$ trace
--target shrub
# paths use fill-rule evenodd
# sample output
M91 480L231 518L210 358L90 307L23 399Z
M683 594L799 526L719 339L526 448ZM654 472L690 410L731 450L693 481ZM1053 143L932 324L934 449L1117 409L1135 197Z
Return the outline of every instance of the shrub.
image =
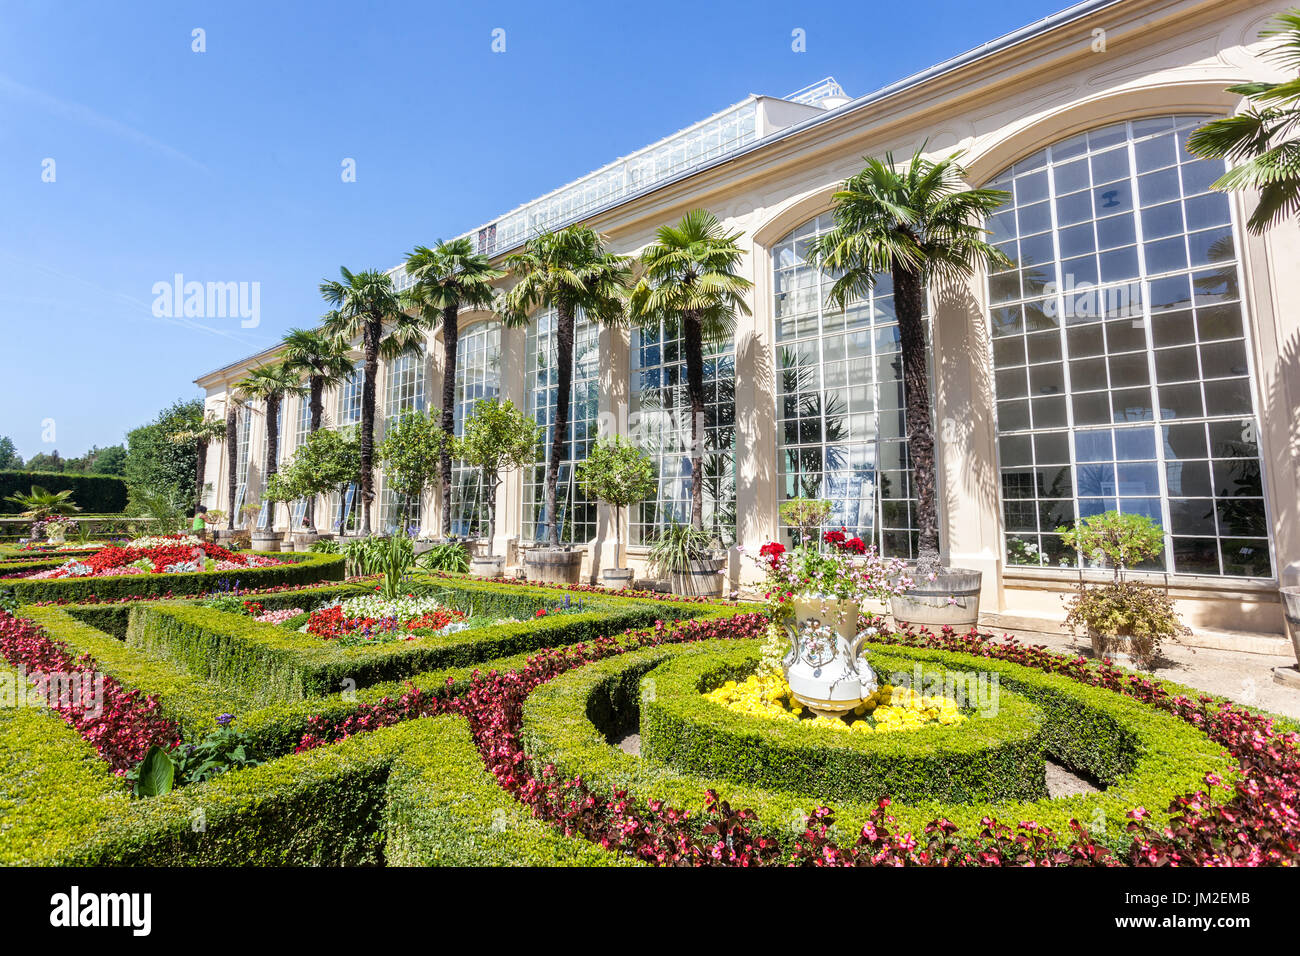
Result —
M1191 631L1182 624L1169 595L1153 586L1128 581L1117 581L1103 585L1081 585L1067 606L1066 623L1076 634L1083 630L1090 638L1095 656L1102 657L1109 653L1126 650L1140 667L1150 670L1154 667L1163 640Z
M124 479L113 476L76 473L48 473L6 470L0 472L0 514L16 514L24 510L20 504L5 500L14 495L28 492L34 484L54 492L68 491L83 512L91 514L118 514L124 511L127 503L127 487Z

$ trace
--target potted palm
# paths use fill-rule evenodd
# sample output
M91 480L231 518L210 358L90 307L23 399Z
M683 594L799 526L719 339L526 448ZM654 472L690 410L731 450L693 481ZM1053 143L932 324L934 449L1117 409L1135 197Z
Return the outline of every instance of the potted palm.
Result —
M494 554L496 501L504 475L534 461L542 433L533 419L525 415L510 400L484 399L476 403L472 415L465 421L462 437L453 439L452 445L455 456L469 466L479 470L486 514L487 552L473 554L470 559L470 573L482 577L500 577L504 570L505 556Z
M891 278L900 342L909 455L915 491L918 540L916 566L911 576L917 586L892 602L895 618L909 623L973 625L978 617L980 571L945 568L940 561L933 424L929 393L928 349L924 307L928 288L941 283L968 280L978 264L1009 268L1011 260L988 241L983 222L1005 202L1009 194L999 190L966 188L967 175L953 155L936 162L926 159L919 149L906 164L896 164L890 153L884 159L868 158L862 171L848 179L834 197L834 228L818 240L813 254L823 269L835 277L828 300L844 310L886 274Z
M598 442L578 468L577 473L578 480L584 483L592 497L614 507L614 567L602 569L602 580L605 586L614 589L623 589L631 586L633 575L631 570L622 567L620 546L623 508L639 503L654 492L656 483L653 464L647 453L616 436Z
M609 252L602 237L589 227L576 225L530 238L519 252L507 256L505 262L516 282L502 300L502 317L508 326L524 325L534 320L537 309L554 309L556 318L555 353L556 395L550 447L545 471L545 503L542 515L546 532L544 545L527 550L523 561L531 579L556 583L577 583L580 573L582 551L560 541L558 482L562 463L571 457L569 428L576 321L580 312L590 322L618 325L625 321L624 297L631 275L629 259Z
M675 521L661 529L649 552L649 564L656 574L667 577L671 590L675 593L688 596L721 596L723 588L726 552L713 546L715 542L709 533L691 524L680 524Z

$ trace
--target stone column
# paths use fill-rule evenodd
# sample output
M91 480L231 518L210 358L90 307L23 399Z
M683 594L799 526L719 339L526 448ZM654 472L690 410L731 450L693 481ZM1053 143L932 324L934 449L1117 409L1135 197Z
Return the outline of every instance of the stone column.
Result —
M507 556L509 566L519 565L518 545L522 534L523 502L523 475L521 470L515 470L505 476L498 493L496 531L492 553ZM523 327L502 327L501 333L500 376L500 398L511 402L524 413L528 411L525 383L527 330Z
M776 382L774 368L772 268L770 254L766 248L754 243L746 262L753 271L750 277L754 284L747 301L752 314L737 316L735 339L736 357L735 377L737 541L750 554L755 554L763 544L776 538L778 528L777 513L779 497L777 461ZM762 575L756 566L733 551L729 565L729 588L735 588L740 580L756 580Z

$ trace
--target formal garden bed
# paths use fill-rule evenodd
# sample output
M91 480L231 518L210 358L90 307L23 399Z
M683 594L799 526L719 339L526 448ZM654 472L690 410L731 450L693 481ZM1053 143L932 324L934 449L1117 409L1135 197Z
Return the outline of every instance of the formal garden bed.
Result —
M547 864L1008 863L1296 862L1297 825L1293 808L1300 767L1292 723L1121 669L970 634L894 631L879 622L866 656L884 680L876 695L840 724L802 712L773 690L780 714L718 691L741 686L770 658L773 633L767 606L480 581L454 575L407 575L388 596L382 578L234 589L197 572L169 574L190 596L121 592L112 597L29 591L0 616L0 686L13 695L34 676L49 707L0 707L0 812L4 863L388 864ZM1047 759L1095 783L1096 792L1052 800L1044 787ZM310 627L312 620L356 623L355 633L392 619L383 640L346 642ZM65 691L99 681L97 697L52 693L42 673L62 675ZM641 756L628 755L615 742L630 731L641 734ZM82 583L47 579L28 583L33 588Z

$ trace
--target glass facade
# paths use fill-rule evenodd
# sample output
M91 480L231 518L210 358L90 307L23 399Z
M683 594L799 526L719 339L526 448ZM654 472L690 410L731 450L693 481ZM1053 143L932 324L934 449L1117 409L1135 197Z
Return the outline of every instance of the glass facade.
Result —
M423 410L425 406L425 366L424 355L419 352L407 352L387 363L385 371L386 384L384 406L385 424L390 423L405 412Z
M597 326L579 315L575 323L574 363L567 453L559 468L557 493L559 537L562 542L585 542L594 538L596 531L596 502L588 500L575 480L574 465L585 459L590 445L597 437L599 353ZM540 314L528 326L526 343L526 410L545 430L543 447L536 464L524 470L523 503L523 540L545 540L550 517L545 514L545 476L558 398L555 331L555 312L550 310Z
M422 502L412 496L400 495L385 487L380 497L378 513L378 532L393 534L403 527L406 533L413 535L420 533L421 529ZM354 510L356 514L352 519L354 526L359 524L360 501L358 492L355 496Z
M1224 170L1223 163L1194 159L1185 149L1188 135L1209 117L1165 116L1113 124L1064 140L1017 163L989 184L1013 193L1006 207L988 221L993 239L1016 267L990 275L988 284L1006 556L1012 565L1075 566L1080 557L1065 547L1056 529L1106 511L1147 515L1165 530L1165 552L1147 568L1185 574L1266 578L1273 575L1249 359L1239 289L1239 266L1228 198L1208 187Z
M671 521L689 523L692 487L690 444L691 426L685 362L680 337L671 337L662 329L652 332L633 330L631 334L631 399L629 421L631 439L653 458L659 486L655 498L630 509L630 541L644 543L655 539L658 529ZM736 523L735 448L735 364L734 341L706 350L704 376L703 518L705 527L725 544L734 542Z
M906 558L914 556L916 533L903 404L902 367L890 276L881 275L866 300L855 302L843 311L826 302L833 280L809 261L814 240L834 226L829 212L797 228L773 247L778 427L779 493L781 501L799 497L825 499L833 503L829 526L841 526L880 547L884 554ZM789 543L791 529L783 525L780 532Z
M457 436L463 435L465 420L472 415L476 401L497 397L500 391L501 329L499 323L477 323L461 335L458 342L454 410L454 429ZM483 493L479 472L453 460L451 501L452 534L470 536L486 533L486 514L483 508Z
M336 427L345 427L359 424L361 419L362 398L365 376L364 363L358 363L348 378L338 388L338 412L336 418Z
M250 406L240 409L236 426L236 441L237 457L235 471L237 478L234 512L235 527L243 527L239 512L245 502L248 490L252 417L254 413L254 409Z

